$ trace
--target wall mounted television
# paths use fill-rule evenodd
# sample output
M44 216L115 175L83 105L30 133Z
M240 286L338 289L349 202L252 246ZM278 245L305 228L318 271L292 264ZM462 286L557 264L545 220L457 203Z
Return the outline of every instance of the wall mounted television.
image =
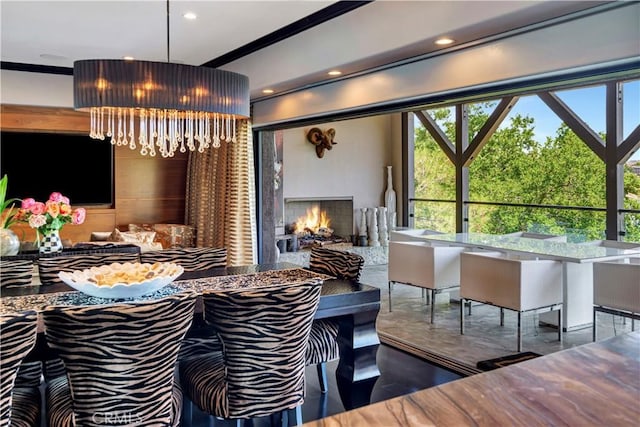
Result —
M114 149L109 141L95 140L84 134L22 132L0 131L0 177L7 174L8 178L7 198L24 198L31 197L39 201L46 201L51 193L57 191L68 197L73 207L79 206L112 207L114 196Z

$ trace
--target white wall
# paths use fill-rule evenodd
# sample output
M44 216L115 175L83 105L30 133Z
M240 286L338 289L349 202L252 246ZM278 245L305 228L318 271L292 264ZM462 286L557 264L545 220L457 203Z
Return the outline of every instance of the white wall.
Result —
M7 70L0 70L0 103L11 105L23 105L40 106L73 108L73 76L40 73L35 73Z
M392 115L382 115L367 118L328 123L316 126L323 130L334 128L336 132L334 140L338 143L330 150L325 150L324 158L318 158L314 146L306 140L306 133L311 127L288 129L284 131L283 156L283 190L284 198L343 197L352 195L354 210L364 207L384 206L384 194L386 187L386 165L391 164L392 157L391 140L391 129Z

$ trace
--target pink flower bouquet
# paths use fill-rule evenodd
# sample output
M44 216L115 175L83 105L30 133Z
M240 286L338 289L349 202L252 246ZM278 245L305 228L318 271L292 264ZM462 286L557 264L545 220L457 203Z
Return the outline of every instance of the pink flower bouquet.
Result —
M21 207L16 214L15 219L19 221L26 222L40 234L47 235L54 231L60 230L66 223L77 224L81 224L85 221L86 211L84 208L80 208L72 209L69 199L58 192L53 192L45 203L36 201L32 198L27 198L22 200Z

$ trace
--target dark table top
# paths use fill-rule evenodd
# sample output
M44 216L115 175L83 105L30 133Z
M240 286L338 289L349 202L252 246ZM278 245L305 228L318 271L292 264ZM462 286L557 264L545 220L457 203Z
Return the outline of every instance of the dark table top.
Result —
M331 317L371 309L380 304L380 292L378 288L358 282L334 279L323 274L316 273L292 263L276 263L220 268L190 272L185 272L173 282L165 287L151 294L133 299L142 300L153 299L184 290L193 290L199 293L207 289L226 289L245 288L295 282L301 280L316 279L323 282L320 304L316 318ZM1 289L0 313L33 309L38 311L48 305L84 305L113 303L120 300L92 297L81 293L64 284L45 286L41 285L23 286Z

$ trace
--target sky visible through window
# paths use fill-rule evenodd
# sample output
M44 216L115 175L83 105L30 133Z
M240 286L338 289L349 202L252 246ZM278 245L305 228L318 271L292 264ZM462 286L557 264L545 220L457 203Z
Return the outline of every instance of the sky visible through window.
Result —
M606 87L602 85L554 92L572 110L595 132L599 134L605 133L606 119ZM518 114L534 118L535 128L535 139L540 142L544 142L549 137L553 137L563 121L536 95L528 95L520 98L500 127L508 127L510 123L510 118ZM640 79L623 83L623 138L627 138L632 131L640 124ZM631 156L630 161L640 161L640 149ZM449 107L451 117L455 117L454 107ZM415 120L414 125L421 126L420 120Z
M606 121L605 85L596 86L555 92L559 98L566 104L594 131L599 134L605 132ZM536 139L542 142L548 137L553 137L561 123L561 119L536 95L521 97L508 116L517 114L526 115L534 118ZM623 84L623 138L627 137L640 122L640 79ZM640 149L631 156L630 160L640 160ZM503 125L508 125L507 119Z

